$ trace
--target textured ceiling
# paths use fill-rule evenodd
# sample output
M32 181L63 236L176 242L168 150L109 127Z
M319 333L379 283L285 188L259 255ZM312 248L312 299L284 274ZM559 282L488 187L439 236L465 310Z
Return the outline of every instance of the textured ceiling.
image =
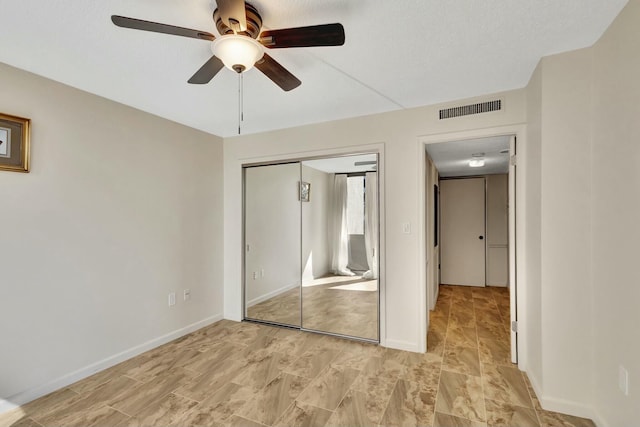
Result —
M439 173L440 177L455 177L479 175L500 174L504 174L508 173L509 161L509 154L500 152L509 149L510 136L497 136L484 138L433 144L427 144L426 149L434 163ZM472 158L474 154L481 154L486 164L482 167L470 167L469 162Z
M346 42L343 47L332 47L273 50L268 53L303 81L302 86L288 93L282 91L256 69L247 72L244 79L244 134L425 105L524 87L541 56L588 46L596 41L628 0L458 0L451 2L436 0L379 1L373 0L256 0L251 3L261 12L265 28L273 29L338 22L345 26ZM188 85L187 80L211 55L209 43L199 40L118 28L111 23L110 16L116 14L212 32L217 35L210 15L214 7L208 0L0 0L0 61L219 136L231 136L237 133L238 77L225 69L207 85Z

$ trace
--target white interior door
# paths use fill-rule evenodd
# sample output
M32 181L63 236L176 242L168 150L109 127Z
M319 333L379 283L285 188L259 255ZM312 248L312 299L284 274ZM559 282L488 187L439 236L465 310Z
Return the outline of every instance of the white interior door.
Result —
M475 286L486 286L485 261L485 178L462 178L460 179L441 180L440 185L441 207L441 284Z

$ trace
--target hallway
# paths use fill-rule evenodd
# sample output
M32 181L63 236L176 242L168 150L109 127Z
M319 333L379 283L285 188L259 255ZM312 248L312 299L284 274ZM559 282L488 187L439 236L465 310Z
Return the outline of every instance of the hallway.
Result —
M488 426L539 426L590 427L595 425L589 420L542 410L526 375L510 362L510 313L508 288L494 287L479 288L441 285L436 310L431 312L428 336L428 354L442 356L441 371L436 406L435 425L476 426L486 420Z

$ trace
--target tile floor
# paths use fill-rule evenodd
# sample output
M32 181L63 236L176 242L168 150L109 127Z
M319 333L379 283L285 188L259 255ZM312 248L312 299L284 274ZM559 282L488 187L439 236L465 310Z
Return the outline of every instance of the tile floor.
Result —
M508 323L509 299L504 289L442 286L436 310L432 312L427 354L410 353L314 334L253 324L222 321L132 359L30 403L11 413L0 415L0 426L332 426L382 425L459 426L593 426L592 421L542 410L525 375L509 362Z

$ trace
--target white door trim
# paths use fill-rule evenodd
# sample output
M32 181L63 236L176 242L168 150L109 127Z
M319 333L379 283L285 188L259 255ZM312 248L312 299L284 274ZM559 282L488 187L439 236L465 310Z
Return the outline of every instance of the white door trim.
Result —
M516 244L516 211L517 207L516 188L516 164L510 159L517 159L516 154L516 141L517 137L514 134L510 139L510 143L509 152L510 156L508 183L508 201L509 209L508 214L509 274L510 306L511 328L510 327L511 359L512 363L518 363L518 349L517 344L518 338L518 334L513 327L513 321L518 322L517 309L517 283L516 272L513 267L517 265L517 260L516 255L517 251Z

